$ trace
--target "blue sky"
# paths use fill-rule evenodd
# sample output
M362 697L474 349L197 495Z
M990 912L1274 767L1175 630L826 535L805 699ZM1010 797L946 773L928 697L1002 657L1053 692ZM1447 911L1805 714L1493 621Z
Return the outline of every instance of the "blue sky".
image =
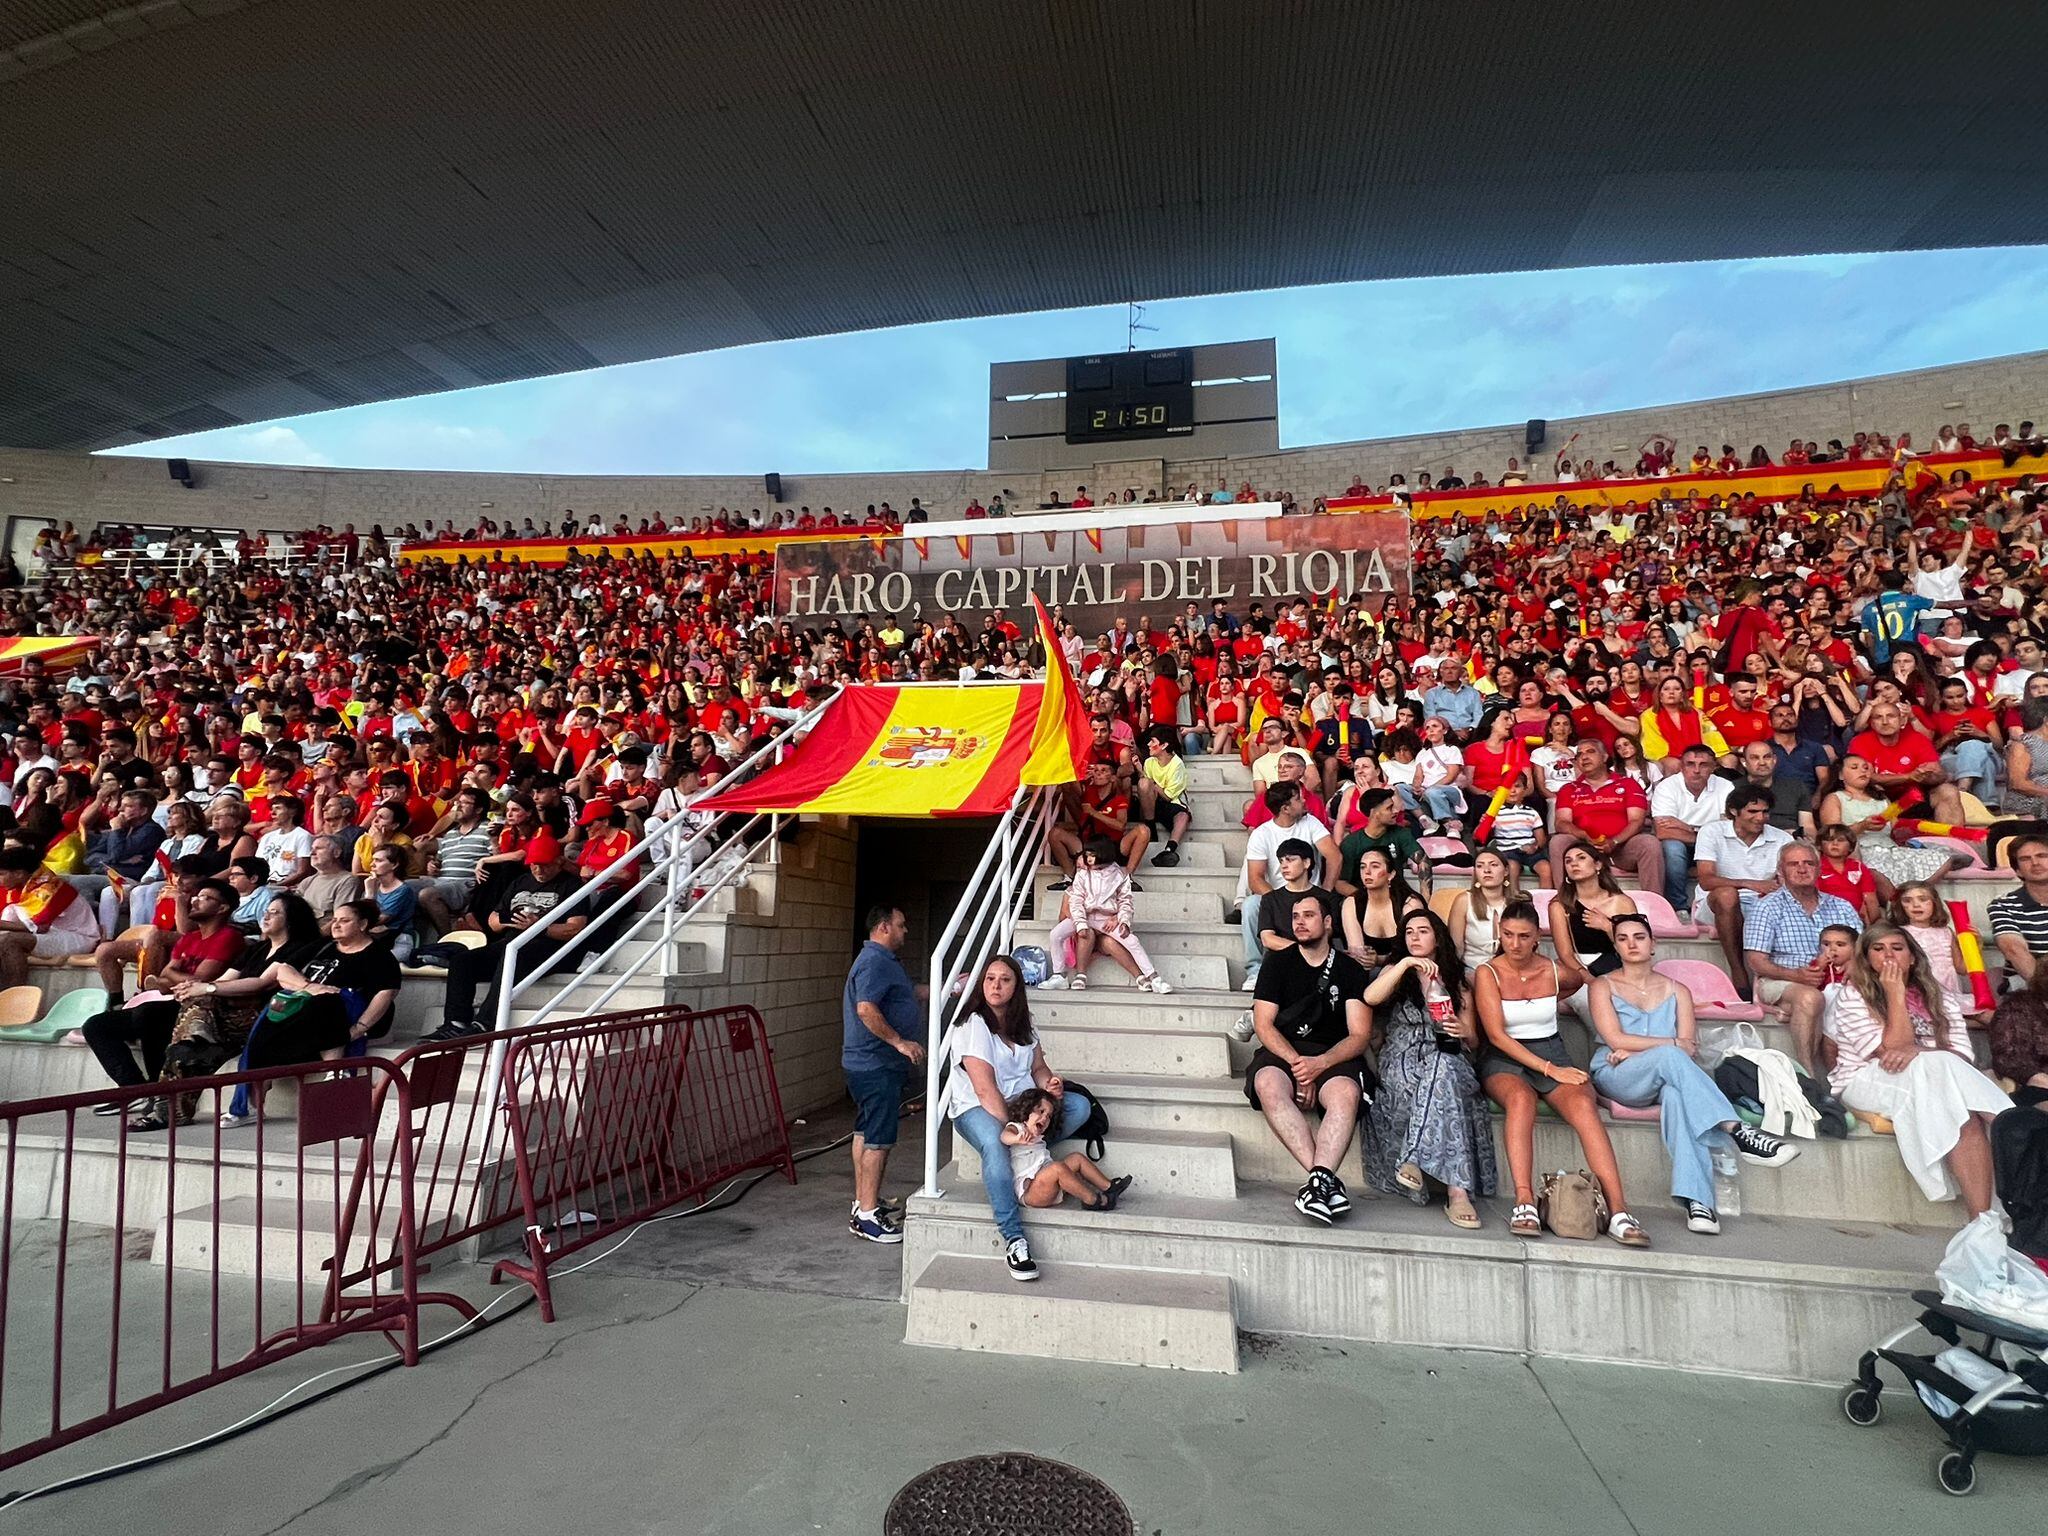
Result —
M1141 345L1186 345L1270 336L1278 340L1282 442L1290 446L1555 417L1785 387L2048 347L2048 246L1680 264L1359 283L1149 303ZM993 361L1122 348L1127 313L1122 306L970 320L746 347L340 410L185 436L119 452L252 462L563 473L830 473L981 466L985 463L987 366Z

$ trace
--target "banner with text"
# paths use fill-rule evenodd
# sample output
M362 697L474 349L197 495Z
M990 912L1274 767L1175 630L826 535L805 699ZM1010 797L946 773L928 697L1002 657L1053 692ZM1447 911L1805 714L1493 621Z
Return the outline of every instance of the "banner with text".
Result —
M1255 601L1268 609L1300 597L1317 603L1359 600L1377 610L1388 598L1409 592L1408 520L1404 511L1376 509L1339 516L1281 517L1274 503L1236 507L1186 508L1177 517L1156 507L1115 512L1093 509L1010 521L928 525L912 533L819 543L786 542L776 550L775 605L778 615L797 621L895 616L908 623L957 615L971 624L990 612L1014 612L1036 595L1090 636L1108 629L1116 618L1180 618L1189 602L1206 609L1219 597L1240 615Z

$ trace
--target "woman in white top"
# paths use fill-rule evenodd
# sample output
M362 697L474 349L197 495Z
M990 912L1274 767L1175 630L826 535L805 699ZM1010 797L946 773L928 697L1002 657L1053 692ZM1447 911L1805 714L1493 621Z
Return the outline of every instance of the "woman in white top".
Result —
M1497 927L1499 915L1509 905L1526 899L1518 886L1516 868L1490 847L1481 847L1474 855L1470 888L1457 893L1451 905L1447 923L1469 978L1500 951Z
M1487 1041L1476 1068L1485 1091L1505 1112L1506 1148L1516 1195L1509 1230L1519 1236L1540 1237L1542 1229L1534 1188L1534 1127L1540 1095L1578 1135L1591 1171L1604 1192L1611 1212L1607 1233L1623 1246L1648 1247L1649 1239L1627 1208L1619 1168L1586 1071L1575 1066L1557 1030L1559 967L1538 952L1540 928L1534 907L1522 900L1503 911L1498 922L1501 953L1481 967L1475 978L1477 1013Z
M1093 1107L1083 1094L1069 1089L1047 1064L1033 1030L1022 972L1010 955L997 955L985 966L969 1010L955 1025L945 1044L956 1059L947 1092L946 1112L956 1132L976 1148L992 1213L1006 1246L1006 1259L1013 1279L1034 1280L1039 1277L1025 1238L1010 1147L1003 1140L1010 1098L1035 1085L1061 1101L1047 1143L1069 1138L1089 1117Z
M1961 1198L1972 1220L1992 1205L1995 1191L1988 1122L2013 1103L1976 1065L1967 1029L1954 998L1939 985L1918 945L1900 929L1882 921L1867 928L1857 940L1844 984L1832 989L1823 1026L1838 1048L1829 1083L1848 1108L1892 1120L1897 1148L1915 1182L1930 1202Z
M1546 726L1543 743L1532 751L1531 760L1538 770L1544 802L1553 802L1559 791L1578 777L1574 744L1575 726L1569 713L1560 712L1551 716Z

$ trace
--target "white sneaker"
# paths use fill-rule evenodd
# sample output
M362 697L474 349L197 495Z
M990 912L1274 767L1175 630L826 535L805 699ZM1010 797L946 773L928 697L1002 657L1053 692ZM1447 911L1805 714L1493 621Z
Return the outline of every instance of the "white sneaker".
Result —
M1243 993L1253 993L1256 989L1257 981L1256 975L1248 974L1239 989Z
M1155 974L1151 978L1138 982L1138 989L1158 995L1165 995L1171 993L1172 988L1162 977Z
M1068 986L1068 980L1064 974L1054 974L1047 977L1040 985L1042 990L1065 990Z
M1229 1028L1229 1033L1232 1038L1241 1043L1249 1043L1255 1038L1256 1033L1253 1014L1248 1010L1239 1015Z

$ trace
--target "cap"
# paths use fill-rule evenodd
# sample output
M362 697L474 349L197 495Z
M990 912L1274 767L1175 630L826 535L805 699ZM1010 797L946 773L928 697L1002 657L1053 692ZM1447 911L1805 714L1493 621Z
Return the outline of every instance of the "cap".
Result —
M593 800L585 806L579 818L578 825L582 827L588 827L605 820L609 817L616 802L605 797Z
M527 846L525 860L528 866L557 861L562 857L562 847L558 839L549 831L542 830L533 837Z

